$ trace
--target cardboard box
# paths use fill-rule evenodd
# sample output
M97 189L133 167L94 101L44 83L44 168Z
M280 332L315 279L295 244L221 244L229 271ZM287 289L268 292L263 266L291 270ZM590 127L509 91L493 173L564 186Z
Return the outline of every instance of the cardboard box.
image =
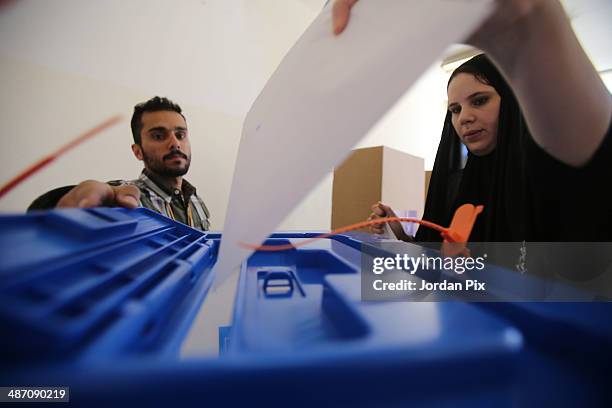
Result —
M332 199L332 230L366 220L371 212L371 206L379 201L392 207L396 212L398 216L422 218L424 206L425 176L424 159L384 146L378 146L369 148L357 149L334 171ZM404 227L412 236L416 230L417 225L410 223Z

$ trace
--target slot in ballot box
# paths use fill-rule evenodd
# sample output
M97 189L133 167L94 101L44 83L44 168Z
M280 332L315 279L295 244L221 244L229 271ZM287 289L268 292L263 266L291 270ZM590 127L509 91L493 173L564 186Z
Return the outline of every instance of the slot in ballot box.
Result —
M361 258L364 248L376 239L366 234L341 235L284 252L257 252L242 264L234 299L226 299L234 308L226 353L217 358L179 355L180 348L197 328L195 322L208 316L202 304L210 295L220 235L195 230L146 209L133 210L100 208L83 210L62 210L0 217L0 307L2 384L18 386L69 385L73 402L89 406L140 404L200 406L204 404L294 406L332 405L361 406L402 406L411 403L424 406L526 406L546 396L551 401L600 403L608 397L596 381L585 381L585 374L600 374L610 354L608 330L583 322L610 310L607 304L587 304L568 315L562 304L534 306L556 312L554 319L533 311L533 305L455 302L365 302L361 300ZM563 353L548 353L541 339L553 340L557 336L574 336L575 349L580 350L583 337L602 347L598 363L579 362L580 352L567 359ZM317 233L274 233L267 242L271 244L299 243ZM555 334L539 328L549 322L557 322ZM550 379L545 384L533 377Z

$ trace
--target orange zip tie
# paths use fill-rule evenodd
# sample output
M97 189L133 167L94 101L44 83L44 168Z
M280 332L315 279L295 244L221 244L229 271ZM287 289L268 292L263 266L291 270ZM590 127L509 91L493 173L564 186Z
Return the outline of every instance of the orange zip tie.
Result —
M281 251L288 250L303 246L324 238L372 225L387 223L392 221L417 223L440 232L444 243L455 244L464 244L450 248L445 249L453 253L459 253L464 250L477 216L481 213L484 207L482 205L476 206L469 204L465 204L456 209L450 226L446 228L432 222L411 218L389 217L376 220L366 221L354 224L334 230L300 242L295 244L275 245L255 245L241 242L240 245L245 248L260 251Z
M122 119L121 115L117 115L105 121L71 141L54 152L35 163L0 188L0 198L37 172L48 165L56 159L64 154L69 150L106 129L118 123Z

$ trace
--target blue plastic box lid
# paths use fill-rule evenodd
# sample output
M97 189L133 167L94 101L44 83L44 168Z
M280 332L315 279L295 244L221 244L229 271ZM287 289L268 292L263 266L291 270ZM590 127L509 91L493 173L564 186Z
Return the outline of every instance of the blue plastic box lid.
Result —
M177 349L185 329L175 330L183 324L188 324L189 318L197 309L212 281L211 268L216 257L217 241L208 240L205 234L143 208L131 211L123 209L96 208L85 210L57 210L20 216L0 216L0 246L3 254L0 260L0 318L4 334L0 341L3 358L22 362L30 360L107 358L115 354L140 353L149 350L169 352Z
M46 374L33 369L12 378L5 370L4 379L64 382L78 388L82 402L103 405L132 402L169 403L178 389L192 405L215 401L250 402L267 400L270 406L331 401L368 406L417 400L420 405L504 405L517 390L532 390L522 382L534 375L551 379L550 391L560 392L558 401L582 400L584 389L574 392L569 385L576 385L587 368L574 369L582 348L598 350L599 375L610 360L610 326L601 327L602 317L609 316L609 304L574 304L426 302L361 302L360 256L371 238L360 233L333 237L302 248L276 253L257 252L242 264L227 354L217 360L179 362L176 354L213 281L220 234L200 232L143 208L135 210L99 208L83 210L56 210L25 215L0 216L0 324L2 328L0 359L4 365L20 368L25 364L50 369ZM317 233L273 233L268 243L296 243ZM563 345L551 355L541 352L552 342ZM94 385L103 383L116 392L110 396ZM593 354L588 365L598 364ZM296 394L310 389L308 397Z

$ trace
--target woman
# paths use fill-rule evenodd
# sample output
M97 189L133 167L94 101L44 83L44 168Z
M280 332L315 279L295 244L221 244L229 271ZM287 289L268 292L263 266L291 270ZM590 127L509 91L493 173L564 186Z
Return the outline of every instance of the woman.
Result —
M525 237L525 184L525 172L524 147L528 140L527 128L515 97L499 72L486 56L480 54L462 65L453 72L447 86L449 105L433 170L423 218L441 225L448 225L456 208L464 203L483 204L485 208L477 220L471 235L471 241L522 241ZM440 241L439 232L425 228L419 228L415 238L419 241ZM370 219L395 215L389 207L380 203L373 206L373 214ZM459 143L464 143L468 150L468 157L464 170L459 169ZM398 237L405 240L412 240L403 231L398 223L393 223L392 228ZM382 233L381 226L373 226L371 232Z
M548 154L533 141L515 96L502 76L490 60L485 55L480 55L465 63L454 71L448 83L449 106L433 170L423 218L441 225L448 225L456 208L463 203L484 204L485 210L479 215L469 241L612 241L612 205L602 198L602 194L612 180L610 160L612 156L612 137L609 129L604 140L585 166L577 167L564 163ZM398 238L408 241L432 242L441 240L438 232L421 227L414 238L406 235L396 221L391 227ZM457 143L464 143L468 150L468 157L464 170L457 169ZM395 215L392 209L382 203L374 204L371 219ZM382 233L381 226L373 226L371 232ZM580 216L583 221L569 220Z

